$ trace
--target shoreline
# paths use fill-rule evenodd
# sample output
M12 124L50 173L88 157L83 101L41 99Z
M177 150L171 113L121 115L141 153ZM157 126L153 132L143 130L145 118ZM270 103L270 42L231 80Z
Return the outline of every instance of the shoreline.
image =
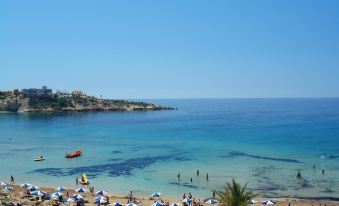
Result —
M331 206L339 206L339 198L325 197L291 197L293 198L285 197L270 198L268 197L260 196L254 200L258 201L254 205L262 205L262 202L266 200L273 200L277 202L276 205L279 206L285 206L290 203L292 206L296 205L301 206L322 205ZM144 206L151 205L156 201L170 202L168 204L177 203L181 204L182 197L180 199L181 193L176 197L172 196L168 196L164 194L159 198L152 198L151 196L134 194L136 201L141 203L140 205ZM6 185L15 189L9 193L11 197L10 202L20 203L23 205L32 205L27 198L21 198L22 193L28 190L23 188L18 184ZM95 206L94 199L100 195L96 194L97 190L94 190L94 194L89 192L89 188L84 186L88 190L83 193L78 193L74 190L77 188L66 188L66 190L62 192L65 197L68 191L70 197L75 194L83 194L86 196L85 200L86 205ZM113 194L107 191L110 203L117 202L124 204L127 204L128 200L128 191L126 191L126 195L118 194ZM56 192L55 188L47 186L40 186L39 190L47 192L48 194L52 194ZM193 200L200 201L202 205L209 205L204 202L211 198L207 198L195 197L193 193ZM79 189L81 186L79 183ZM4 200L1 201L4 202Z

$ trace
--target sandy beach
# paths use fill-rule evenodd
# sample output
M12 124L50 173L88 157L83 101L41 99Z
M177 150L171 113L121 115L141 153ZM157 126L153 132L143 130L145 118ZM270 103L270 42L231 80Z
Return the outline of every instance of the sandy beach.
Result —
M52 200L48 200L36 202L34 196L28 197L24 195L28 189L20 187L21 186L16 184L14 185L10 185L14 190L10 192L5 192L5 190L1 190L1 205L11 205L12 203L15 205L18 203L22 205L53 205L51 201ZM297 205L300 206L332 206L339 205L339 201L325 200L299 199L295 198L272 198L270 199L276 201L276 206L286 206L290 203L291 206ZM178 197L171 197L164 194L159 198L152 198L149 196L140 196L136 193L134 196L137 203L141 203L138 205L147 206L151 206L155 201L167 203L165 202L169 202L169 204L176 203L181 204L181 195L183 194L178 194ZM66 191L62 192L65 198L68 191L69 198L75 194L81 194L85 195L85 205L99 205L94 203L94 199L100 195L96 194L97 190L92 193L88 192L89 188L85 193L79 193L75 192L75 188L66 188ZM126 192L126 195L117 195L109 193L105 196L109 196L110 204L118 202L124 205L128 203L128 192ZM48 193L48 194L52 194L56 192L56 188L46 187L43 186L39 188L40 191L44 191ZM208 198L199 197L195 197L193 193L193 198L196 202L201 201L201 205L209 205L204 203ZM252 205L264 205L261 203L271 198L255 198L257 202ZM76 202L63 203L66 205L76 205ZM220 205L219 203L215 205Z

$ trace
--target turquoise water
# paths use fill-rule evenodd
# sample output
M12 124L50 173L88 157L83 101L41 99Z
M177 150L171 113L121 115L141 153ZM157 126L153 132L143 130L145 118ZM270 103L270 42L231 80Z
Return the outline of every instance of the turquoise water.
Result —
M175 111L90 113L64 114L20 114L6 113L0 114L0 180L7 180L11 173L19 183L28 182L43 185L75 187L74 179L83 172L87 173L93 186L97 189L103 189L120 194L125 194L132 189L138 194L148 194L157 191L169 196L178 196L190 192L201 197L209 197L211 189L219 189L228 181L234 178L243 183L249 182L249 188L269 196L324 197L339 197L339 99L199 99L177 100L147 100L156 103L179 108ZM65 152L82 148L85 156L75 159L64 159ZM33 162L34 157L43 154L47 159L43 162ZM297 182L295 176L300 169L303 179ZM181 173L181 181L177 182L177 173ZM196 176L196 169L200 169L200 177ZM209 175L209 181L205 181L207 171ZM321 169L325 169L325 175L321 175ZM315 163L316 169L312 169Z

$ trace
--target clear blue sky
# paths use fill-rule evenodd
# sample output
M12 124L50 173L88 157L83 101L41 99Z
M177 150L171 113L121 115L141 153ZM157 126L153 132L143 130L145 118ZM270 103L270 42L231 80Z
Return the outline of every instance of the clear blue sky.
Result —
M54 89L81 89L92 95L101 95L112 98L164 98L237 97L328 97L339 96L339 1L288 0L280 1L265 0L231 1L166 0L156 1L111 1L62 0L52 1L2 0L0 4L0 90L18 88L48 86Z

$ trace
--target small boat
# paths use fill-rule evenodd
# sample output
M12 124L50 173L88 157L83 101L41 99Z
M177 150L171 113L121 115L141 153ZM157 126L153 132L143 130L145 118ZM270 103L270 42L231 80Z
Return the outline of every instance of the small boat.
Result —
M42 156L38 157L37 157L33 160L36 161L44 161L46 159Z
M66 153L65 158L72 158L77 157L82 155L82 151L81 150L77 150L77 151L70 153Z
M85 173L84 173L81 178L81 180L79 180L79 184L80 183L83 185L88 185L89 183L88 179Z

